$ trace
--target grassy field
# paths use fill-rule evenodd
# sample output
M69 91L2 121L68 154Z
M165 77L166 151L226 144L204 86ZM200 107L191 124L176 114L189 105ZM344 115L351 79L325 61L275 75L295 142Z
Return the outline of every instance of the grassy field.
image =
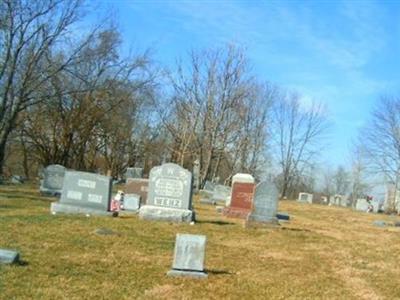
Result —
M49 215L49 208L51 199L40 197L36 188L31 186L1 186L0 191L0 248L16 249L22 253L23 264L16 266L0 266L0 299L400 299L400 227L376 227L372 225L373 220L400 221L398 217L361 213L342 208L300 204L290 201L280 202L279 209L291 214L291 221L275 229L245 229L241 220L228 219L216 213L214 207L202 205L194 201L199 222L194 225L141 221L136 216L119 218ZM169 278L165 275L171 266L176 233L206 234L207 238L205 266L209 274L208 279ZM111 235L99 235L94 232L99 228L107 228L116 233Z

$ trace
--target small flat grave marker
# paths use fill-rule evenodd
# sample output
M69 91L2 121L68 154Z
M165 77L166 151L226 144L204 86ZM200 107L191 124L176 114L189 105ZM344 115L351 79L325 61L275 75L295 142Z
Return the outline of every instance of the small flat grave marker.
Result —
M0 264L11 264L18 263L20 255L19 254L17 251L2 249L0 249Z
M177 234L176 239L175 245L173 265L171 270L166 274L169 276L187 276L197 278L205 278L209 275L204 271L205 247L206 243L206 236L202 235L182 234Z

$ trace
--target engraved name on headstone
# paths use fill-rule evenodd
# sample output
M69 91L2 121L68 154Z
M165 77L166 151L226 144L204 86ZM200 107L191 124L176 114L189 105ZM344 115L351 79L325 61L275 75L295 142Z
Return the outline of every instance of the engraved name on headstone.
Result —
M146 205L142 206L140 210L140 217L146 219L164 220L182 222L188 222L192 221L194 216L192 210L192 174L187 170L173 163L168 163L161 166L155 167L150 171L149 182L149 188L148 197Z

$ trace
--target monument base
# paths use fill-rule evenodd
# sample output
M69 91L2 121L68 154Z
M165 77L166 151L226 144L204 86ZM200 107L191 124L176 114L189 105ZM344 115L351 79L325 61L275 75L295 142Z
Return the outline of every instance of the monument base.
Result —
M237 208L227 207L229 208L224 208L223 213L224 216L232 218L237 218L246 219L249 214L251 211L247 209L243 209Z
M84 207L65 204L57 202L53 202L52 204L51 202L51 206L50 210L52 214L62 213L69 214L78 214L93 215L112 216L114 212L100 210L91 208Z
M139 216L141 219L152 220L156 220L174 222L185 222L189 223L195 220L195 216L194 212L190 210L170 208L166 207L162 207L147 205L145 205L140 208L139 212Z
M249 214L246 220L245 225L246 228L255 227L276 227L280 226L279 221L277 217L268 217Z
M197 271L181 270L171 269L167 274L167 276L178 277L182 276L186 277L201 278L207 278L208 276L209 275L205 272Z

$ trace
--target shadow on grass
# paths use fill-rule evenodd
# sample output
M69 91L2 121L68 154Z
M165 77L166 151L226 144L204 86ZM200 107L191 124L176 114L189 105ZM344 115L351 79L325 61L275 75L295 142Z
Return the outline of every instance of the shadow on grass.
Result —
M198 223L202 224L202 223L206 224L209 223L207 224L222 225L235 225L235 223L223 221L221 220L212 221L214 220L200 220L195 222Z
M299 232L310 232L312 231L308 229L298 228L292 228L284 227L280 227L281 230L285 230Z
M27 266L30 264L26 261L24 260L20 260L14 265L18 266L22 266L20 267Z
M205 269L205 272L209 273L207 274L218 275L234 275L235 273L224 270L219 270L209 269Z

